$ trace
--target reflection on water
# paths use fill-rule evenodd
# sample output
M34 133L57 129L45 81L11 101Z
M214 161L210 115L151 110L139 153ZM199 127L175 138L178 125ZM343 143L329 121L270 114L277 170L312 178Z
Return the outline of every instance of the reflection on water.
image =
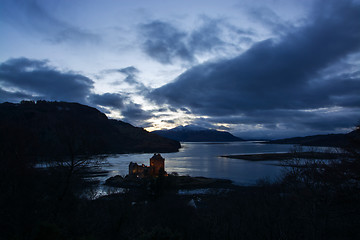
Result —
M222 155L263 153L288 152L292 145L286 145L263 144L255 142L234 142L230 143L182 143L182 147L179 152L162 154L165 159L165 168L168 173L176 172L180 175L200 176L214 178L230 179L237 184L251 185L261 178L275 179L281 172L281 167L273 165L280 163L277 161L259 161L255 162L236 159L224 158L218 157ZM108 176L98 178L103 181L110 176L121 175L126 175L128 172L128 166L131 161L140 164L149 165L149 160L153 154L126 154L112 155L107 158L108 163L102 169L109 171Z

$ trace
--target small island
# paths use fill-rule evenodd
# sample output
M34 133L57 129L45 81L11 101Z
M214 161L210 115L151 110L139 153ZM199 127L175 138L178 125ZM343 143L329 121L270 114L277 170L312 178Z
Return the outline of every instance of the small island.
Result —
M105 185L114 187L127 188L147 189L152 185L161 183L162 187L168 190L190 189L205 188L223 188L230 189L235 187L231 180L200 177L180 176L176 173L168 174L165 170L165 159L159 153L155 153L150 159L150 166L143 165L139 165L136 163L130 162L129 167L129 174L124 177L118 175L111 177L106 180Z

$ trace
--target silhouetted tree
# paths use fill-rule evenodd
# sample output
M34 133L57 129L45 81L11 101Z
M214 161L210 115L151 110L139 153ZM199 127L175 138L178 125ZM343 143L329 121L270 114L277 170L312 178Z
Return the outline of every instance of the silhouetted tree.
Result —
M89 129L86 129L86 127L79 127L79 124L76 123L76 119L72 119L67 116L60 124L56 126L56 137L61 145L59 146L64 146L63 159L52 163L59 167L63 168L65 171L65 177L63 189L60 195L59 199L62 200L68 193L71 188L73 178L74 174L80 173L85 170L94 170L94 168L99 167L102 162L102 158L94 156L98 151L99 145L101 143L88 138Z

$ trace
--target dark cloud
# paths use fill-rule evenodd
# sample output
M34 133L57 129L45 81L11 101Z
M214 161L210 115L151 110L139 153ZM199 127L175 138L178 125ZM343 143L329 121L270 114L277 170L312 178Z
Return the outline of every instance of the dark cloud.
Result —
M143 110L141 105L132 102L128 96L117 93L106 93L104 94L90 94L88 98L89 104L94 105L101 108L103 112L109 113L112 111L107 110L106 107L112 109L110 110L115 110L120 111L122 116L123 116L121 120L128 122L136 126L147 127L149 123L145 121L153 117L153 113L151 111L147 111Z
M192 120L191 125L198 127L204 128L207 129L214 129L218 130L229 131L230 129L230 128L225 126L219 125L214 125L218 123L219 122L215 122L210 119L210 122L208 118L197 117L193 122Z
M110 113L108 109L120 111L124 117L124 120L134 124L144 126L146 120L152 117L152 113L142 109L141 105L133 103L127 94L112 93L96 94L92 92L94 82L90 79L78 73L60 71L48 64L47 60L35 60L24 58L18 58L16 59L10 59L0 64L0 101L5 101L18 102L24 99L35 100L41 99L48 100L71 101L78 102L97 107L103 112ZM129 68L123 71L130 75L133 72L137 72L133 69Z
M282 138L300 136L306 136L318 134L341 133L348 132L352 130L360 117L359 108L355 111L348 113L341 112L337 114L316 114L307 119L306 117L299 119L295 118L281 119L281 122L267 123L261 123L263 120L259 118L256 120L259 120L256 124L252 123L236 126L236 128L232 128L232 132L238 136L249 139L258 138L278 139Z
M336 108L329 110L308 111L290 110L262 110L249 112L246 114L235 116L219 116L205 119L213 123L234 124L254 125L261 124L266 128L274 129L278 128L299 129L305 132L315 129L319 131L330 131L336 129L347 129L352 127L360 117L360 109L342 110Z
M254 42L253 41L252 38L248 37L241 37L240 39L239 37L239 42L246 44L250 44Z
M168 103L174 107L189 107L193 113L215 117L224 116L229 120L231 116L252 116L255 110L263 113L265 119L267 111L284 110L276 114L294 114L297 110L333 107L360 107L360 79L355 71L350 71L346 74L337 75L332 77L321 75L321 71L332 65L336 65L350 54L358 52L360 48L360 5L354 1L321 1L322 5L316 6L308 21L303 26L296 28L287 28L281 38L274 41L270 39L255 44L248 50L242 54L232 59L198 65L181 74L175 81L153 91L149 97L161 103ZM272 124L277 121L276 116L272 116L269 120ZM282 121L286 123L292 120L283 118ZM241 123L244 119L239 118L237 123ZM277 24L276 17L272 24ZM314 119L314 123L322 119ZM308 124L313 126L315 129L315 124Z
M322 134L346 132L351 131L360 117L360 108L355 109L337 109L313 111L283 110L278 110L256 111L239 116L228 116L207 118L207 121L214 123L230 124L232 132L236 135L247 139L260 138L276 139L288 137L301 136L305 136L317 134Z
M8 101L9 102L19 102L22 100L26 100L33 99L33 97L32 96L19 91L13 92L7 91L0 88L0 102L4 102Z
M183 31L173 25L173 24L161 21L154 21L140 26L139 30L141 34L141 37L147 39L142 43L142 47L146 54L161 63L166 64L170 64L177 60L188 62L195 62L197 54L208 53L214 51L230 44L223 40L222 37L224 31L228 31L234 34L246 36L246 41L252 41L249 36L253 35L253 31L240 29L230 25L221 19L212 19L207 17L203 17L200 19L201 25L190 32ZM243 40L239 39L239 43Z
M130 85L132 85L136 87L140 92L147 92L148 90L148 88L141 82L137 80L137 75L140 71L136 68L132 66L118 70L116 71L126 75L127 75L124 81Z
M120 94L114 93L107 93L103 94L91 94L88 99L92 104L99 105L105 107L110 107L114 109L122 109L124 106L124 101L126 98Z
M191 114L191 112L188 108L184 107L181 107L180 110L187 114Z
M81 42L81 44L86 43L96 43L101 40L100 36L58 19L47 11L35 0L4 0L0 9L0 20L4 21L14 26L20 30L30 33L34 33L42 35L44 39L54 43L70 42L77 43Z
M169 109L171 112L178 112L176 108L170 106Z
M162 113L162 112L166 112L169 110L166 108L161 108L157 109L154 111Z
M203 23L199 28L194 30L190 35L188 44L191 50L191 52L210 52L215 48L221 46L226 45L226 42L225 42L221 39L222 29L221 27L222 21L217 19L212 19L204 17L203 18Z
M145 127L144 125L146 120L150 119L153 116L151 112L143 110L141 107L141 105L133 103L128 103L121 111L121 112L124 117L123 121L129 122L135 125Z
M71 72L62 72L49 65L46 60L35 60L24 58L18 58L14 59L10 59L0 64L0 85L6 89L16 89L30 96L40 96L50 100L56 100L75 101L84 103L87 96L93 88L93 81L83 75Z
M289 22L283 22L285 21L273 11L270 9L266 7L261 7L259 8L253 8L248 11L249 15L252 19L253 20L259 22L264 25L268 28L274 33L278 34L282 34L286 33L289 29L293 27Z
M103 77L108 74L112 74L116 73L127 76L123 79L120 79L116 80L111 83L113 85L118 85L124 83L124 82L131 86L140 93L146 94L149 90L142 82L138 80L138 75L140 72L137 68L133 66L129 66L129 67L118 69L110 69L102 70L100 74L95 77L100 80Z
M175 124L175 121L173 120L161 120L161 122L173 124Z
M132 66L128 67L122 69L120 69L117 71L125 74L129 76L134 76L139 73L139 70L136 68ZM133 81L130 81L130 83L133 83Z
M176 58L187 61L193 61L193 56L186 46L184 42L186 37L186 33L179 30L173 26L171 24L159 21L153 21L153 22L141 25L140 30L143 36L146 40L143 44L143 48L146 54L158 61L164 64L172 63L173 59Z

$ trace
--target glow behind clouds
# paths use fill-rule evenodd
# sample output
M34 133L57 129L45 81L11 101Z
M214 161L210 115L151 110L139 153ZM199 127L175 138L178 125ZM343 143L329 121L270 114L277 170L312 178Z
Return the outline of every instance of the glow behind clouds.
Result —
M2 0L0 11L0 33L2 37L0 48L0 101L17 102L22 99L37 99L75 101L97 107L108 115L151 130L187 124L192 124L229 131L245 138L277 137L349 131L360 119L360 82L359 78L360 8L358 1L291 1L287 0L249 1L152 1L109 1Z

